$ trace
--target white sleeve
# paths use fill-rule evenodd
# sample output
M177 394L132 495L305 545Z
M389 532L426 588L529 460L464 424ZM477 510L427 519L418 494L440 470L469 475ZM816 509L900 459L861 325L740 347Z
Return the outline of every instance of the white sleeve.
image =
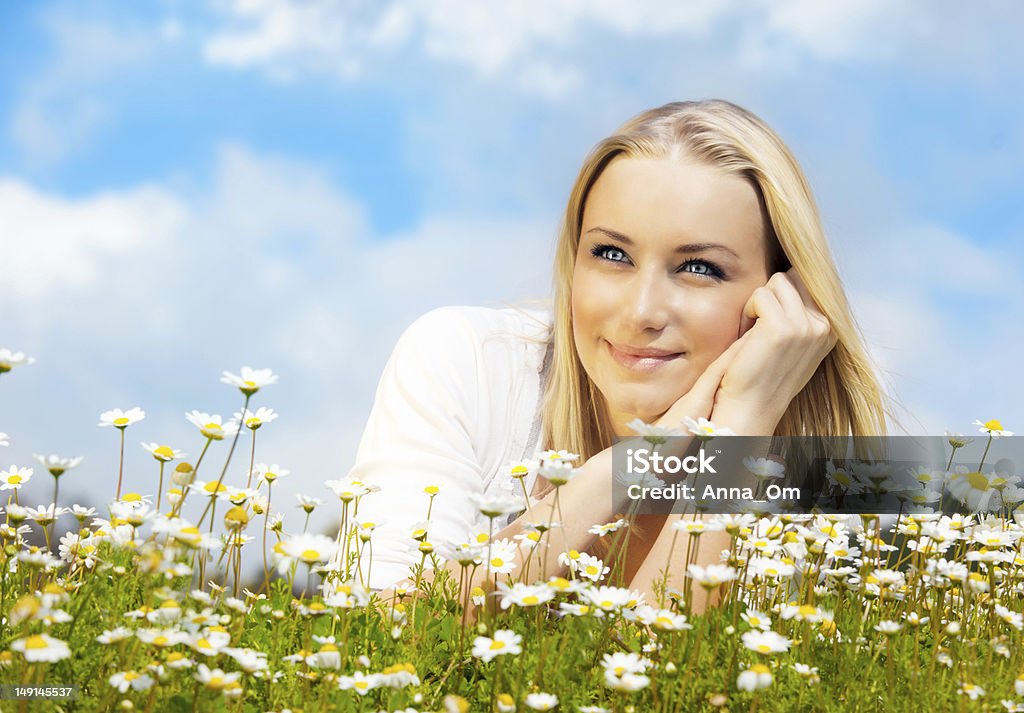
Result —
M402 334L382 374L350 477L382 488L361 498L358 519L384 523L372 533L371 588L383 589L410 575L410 567L422 558L409 534L413 522L426 520L429 498L423 489L432 484L440 488L432 507L428 537L440 555L448 559L454 545L466 541L477 518L471 495L482 491L480 460L474 450L473 433L481 417L479 375L480 340L459 307L443 307L421 316Z

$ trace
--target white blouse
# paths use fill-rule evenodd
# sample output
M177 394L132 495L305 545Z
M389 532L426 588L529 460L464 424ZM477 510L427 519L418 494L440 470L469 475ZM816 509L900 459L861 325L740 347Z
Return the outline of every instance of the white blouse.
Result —
M414 523L425 521L430 497L423 490L433 484L439 488L430 514L429 539L439 556L451 558L454 546L488 530L488 519L479 513L471 498L475 494L520 491L507 471L510 462L535 456L540 446L540 400L550 356L550 310L453 306L435 309L418 318L400 337L384 369L350 477L381 488L360 498L357 520L383 523L372 533L372 564L369 587L383 590L410 575L410 568L422 558L409 534ZM532 493L534 473L525 484Z

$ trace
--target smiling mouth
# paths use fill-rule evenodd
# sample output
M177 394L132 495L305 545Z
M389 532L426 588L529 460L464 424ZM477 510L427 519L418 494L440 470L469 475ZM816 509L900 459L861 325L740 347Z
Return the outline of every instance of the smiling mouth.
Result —
M617 349L609 342L605 339L605 343L613 360L621 366L630 370L643 372L652 371L672 362L685 354L685 352L675 353L658 356L638 356L626 353Z

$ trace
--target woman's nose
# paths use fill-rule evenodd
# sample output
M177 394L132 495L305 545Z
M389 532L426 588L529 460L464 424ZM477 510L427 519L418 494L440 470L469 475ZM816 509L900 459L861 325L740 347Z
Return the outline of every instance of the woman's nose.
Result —
M633 329L638 333L650 329L661 330L667 325L671 311L669 291L670 283L664 276L648 273L638 273L628 286L628 294L623 296Z

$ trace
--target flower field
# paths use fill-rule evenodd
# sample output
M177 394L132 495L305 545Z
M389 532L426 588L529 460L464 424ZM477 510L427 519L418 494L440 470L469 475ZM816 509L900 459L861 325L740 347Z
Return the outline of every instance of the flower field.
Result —
M945 516L921 506L895 517L732 514L682 520L677 558L688 574L681 590L656 585L653 598L621 586L621 572L591 554L561 551L553 512L515 540L484 539L458 547L446 564L430 542L430 513L409 532L422 556L406 582L383 594L365 589L375 525L359 518L359 503L375 489L351 479L327 481L328 501L287 491L287 469L257 460L258 432L278 415L251 402L278 379L270 370L244 369L221 379L241 394L234 418L191 411L200 453L194 461L166 443L142 443L152 462L152 479L140 493L122 491L127 435L146 414L139 408L103 412L98 425L116 433L121 463L107 511L60 502L59 481L79 460L39 455L33 467L13 464L0 470L3 503L0 662L3 711L543 711L1024 710L1024 510L1017 476L987 470L984 461L1010 433L994 420L976 424L987 443L978 471L918 472L924 503L954 497L977 514ZM536 462L509 465L515 478L538 466L555 487L573 478L572 454L548 451ZM717 564L697 566L702 537L709 531L725 532L730 543ZM306 531L315 507L334 507L343 527L337 538ZM32 506L18 502L22 487L33 478L53 478L53 501ZM593 525L613 556L628 538L628 518ZM564 576L538 581L529 576L531 563L550 554L564 564ZM10 691L74 685L74 698L29 699ZM0 384L31 359L0 349ZM258 551L264 569L256 579L242 577L242 548ZM493 520L516 509L516 503L480 499L481 512ZM691 602L701 587L721 604L695 615ZM231 459L246 459L246 482L227 482ZM950 457L971 440L949 433ZM60 532L56 524L64 514L76 518L77 528ZM872 484L854 469L845 475L849 486ZM468 584L483 570L489 591ZM19 445L0 433L0 447Z

